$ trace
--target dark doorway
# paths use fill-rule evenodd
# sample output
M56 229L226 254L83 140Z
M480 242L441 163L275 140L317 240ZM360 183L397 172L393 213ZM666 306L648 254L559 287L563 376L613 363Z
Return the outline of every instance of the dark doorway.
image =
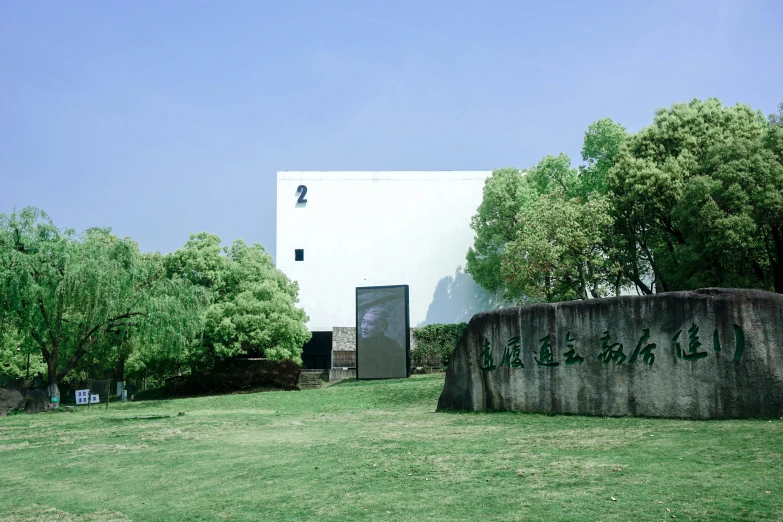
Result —
M312 332L312 339L304 345L302 357L304 369L330 369L331 365L332 335L332 331L322 331L318 332Z

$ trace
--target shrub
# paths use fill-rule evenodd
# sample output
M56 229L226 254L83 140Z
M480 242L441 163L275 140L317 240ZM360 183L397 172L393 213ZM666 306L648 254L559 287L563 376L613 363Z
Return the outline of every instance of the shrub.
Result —
M412 355L414 360L439 359L442 367L446 367L453 351L467 326L467 323L462 322L457 324L432 324L414 330L413 334L416 344L415 350Z
M170 378L166 380L165 389L165 395L173 397L208 395L265 389L298 390L298 380L301 370L301 366L290 360L278 361L237 359L221 369L196 373L191 375Z

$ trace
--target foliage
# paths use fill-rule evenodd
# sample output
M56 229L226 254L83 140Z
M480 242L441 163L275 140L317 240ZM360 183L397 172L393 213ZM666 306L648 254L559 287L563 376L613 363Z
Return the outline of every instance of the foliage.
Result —
M474 245L468 250L466 272L471 274L475 281L490 292L495 293L505 288L501 272L501 257L504 253L506 244L515 238L518 209L535 196L523 179L523 173L515 168L505 168L494 171L484 184L482 201L476 214L471 218L471 227L476 233Z
M632 279L644 293L653 292L636 275L645 271L651 272L659 289L665 291L689 289L707 286L752 287L783 292L783 167L780 154L775 154L779 133L772 117L768 124L760 113L745 105L725 107L715 98L703 102L698 100L658 110L652 125L638 132L626 141L609 172L607 182L613 201L617 235L624 239L620 257Z
M506 283L509 295L517 297L526 296L531 300L548 302L569 299L588 299L588 291L591 297L603 297L608 291L612 265L603 247L605 234L611 225L607 197L596 195L585 202L566 196L563 190L559 190L543 195L519 212L519 226L515 239L506 244L506 251L501 264L501 272Z
M46 363L51 396L58 394L57 385L87 353L108 349L110 337L118 332L134 330L147 342L177 347L187 342L199 328L198 311L203 302L200 291L185 280L166 278L160 260L142 256L133 240L116 238L108 229L90 229L78 235L71 230L59 230L42 211L29 207L11 214L0 214L0 298L2 302L3 323L9 323L38 347Z
M245 354L253 354L277 361L289 359L300 364L302 347L312 336L305 326L307 317L303 310L295 306L298 301L298 285L275 267L270 257L259 243L249 246L239 239L228 248L221 248L219 236L202 232L191 236L185 246L167 257L165 262L169 275L182 277L203 288L209 293L211 303L203 315L204 337L191 348L191 362L200 362L210 366L213 360Z
M626 135L624 128L608 119L603 119L591 125L585 136L583 156L589 165L573 169L568 155L548 156L524 173L515 169L504 169L494 172L485 184L482 202L470 224L476 233L474 245L467 254L467 270L478 284L493 292L503 290L505 299L522 303L600 297L620 292L622 269L615 256L617 238L608 231L612 230L611 200L606 194L606 176Z
M46 366L41 356L40 349L33 343L29 337L23 335L10 324L0 324L0 388L8 382L17 379L24 379L46 374Z
M298 390L297 384L302 366L290 360L277 361L263 360L254 361L234 361L226 367L199 372L189 375L174 377L167 379L163 392L167 398L206 395L213 395L263 389L267 391L276 390ZM138 398L143 398L145 394L140 394Z
M430 324L413 330L413 335L416 345L415 353L412 355L418 359L439 359L442 367L447 367L452 353L459 341L468 324L463 322L456 324Z
M585 134L582 152L582 158L587 164L581 168L580 194L586 199L592 191L602 195L607 193L606 175L613 165L621 147L628 135L627 131L621 124L614 122L607 117L591 124Z
M565 155L548 156L525 173L512 169L497 170L485 183L483 200L471 224L476 234L474 246L469 250L467 270L477 283L492 291L503 290L506 298L521 303L603 297L633 287L645 294L710 286L757 288L783 292L783 103L766 121L761 113L741 104L725 108L717 99L673 105L656 111L653 124L630 136L623 127L606 118L591 124L585 135L582 157L586 164L576 170Z
M768 121L770 126L783 127L783 103L778 104L778 113L776 114L773 113L768 116Z

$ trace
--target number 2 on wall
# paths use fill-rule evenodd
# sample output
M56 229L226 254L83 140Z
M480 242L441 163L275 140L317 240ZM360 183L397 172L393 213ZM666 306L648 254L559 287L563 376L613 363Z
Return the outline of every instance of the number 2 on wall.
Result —
M304 198L307 192L307 188L305 185L302 185L298 186L297 191L299 193L299 197L297 201L297 203L305 203L308 201Z

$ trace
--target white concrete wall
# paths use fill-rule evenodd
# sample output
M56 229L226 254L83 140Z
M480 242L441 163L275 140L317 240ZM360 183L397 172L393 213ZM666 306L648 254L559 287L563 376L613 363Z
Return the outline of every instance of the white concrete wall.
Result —
M300 285L300 303L310 318L308 328L312 331L330 330L335 326L355 326L355 287L365 286L409 284L411 327L432 323L467 321L475 313L492 308L494 300L464 272L466 254L475 237L469 223L481 201L484 182L491 172L444 171L440 172L277 172L277 231L276 266ZM297 204L297 188L300 184L307 187L306 204ZM304 248L304 262L294 261L294 249Z

